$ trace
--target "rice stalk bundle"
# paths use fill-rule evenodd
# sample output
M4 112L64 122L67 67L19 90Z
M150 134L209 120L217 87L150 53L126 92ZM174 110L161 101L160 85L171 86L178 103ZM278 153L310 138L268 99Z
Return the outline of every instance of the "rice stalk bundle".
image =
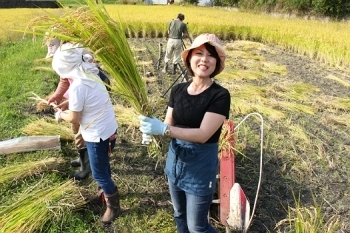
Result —
M237 149L236 145L235 144L237 135L234 134L233 129L233 125L229 125L232 123L228 121L225 121L222 127L222 129L218 144L219 149L218 154L218 158L221 159L225 156L235 156L238 154L244 157L246 157L246 155Z
M27 161L23 163L19 164L12 165L1 168L0 169L0 184L1 184L28 177L32 175L41 173L44 171L53 170L57 170L58 167L64 164L64 160L59 158L45 158L47 159L36 161Z
M3 203L0 207L0 226L1 232L24 232L28 233L37 232L45 232L45 228L50 227L48 226L56 220L61 219L62 215L65 215L74 210L82 207L86 203L80 193L78 188L72 180L62 183L54 183L48 180L41 180L40 182L21 193L14 195L14 199L7 203Z
M53 93L53 92L49 95L44 98L42 98L38 95L36 93L32 92L32 95L34 95L28 98L31 99L32 99L36 101L36 110L40 112L48 111L52 108L51 107L48 103L48 100Z
M56 135L60 135L60 139L64 141L73 141L74 139L74 134L73 134L69 123L65 122L60 122L59 124L53 119L46 118L42 118L37 120L36 120L23 127L21 131L26 134L28 135L35 136Z
M46 113L52 111L52 107L45 102L39 101L38 101L36 105L36 108L37 112Z
M233 154L234 146L234 136L229 122L227 121L225 121L222 127L222 129L219 140L219 159L221 159L223 155L228 155Z
M32 34L45 36L47 38L57 38L63 41L68 41L81 44L95 54L96 58L115 81L111 91L120 95L139 113L145 115L150 115L150 109L145 82L142 79L137 67L136 61L125 36L125 31L123 23L114 21L107 12L102 2L98 3L94 0L85 0L87 6L80 7L73 11L66 9L64 15L60 17L49 13L47 16L40 18L43 20L34 19L34 25L30 24L28 28L32 28L32 31L26 31Z
M129 108L119 104L117 104L113 106L114 110L115 113L118 118L118 124L123 125L128 125L131 127L137 128L141 126L137 117L137 114L133 108Z

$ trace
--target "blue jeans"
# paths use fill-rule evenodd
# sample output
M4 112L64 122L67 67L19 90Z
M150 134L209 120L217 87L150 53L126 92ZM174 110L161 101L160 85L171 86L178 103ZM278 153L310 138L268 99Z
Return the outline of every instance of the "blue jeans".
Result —
M100 138L100 142L87 142L86 140L86 145L89 157L90 164L92 175L95 181L99 184L106 195L111 195L115 193L116 187L111 177L111 171L108 152L109 150L109 139L103 141ZM111 140L111 149L114 148L115 140Z
M180 189L176 186L168 179L169 184L169 188L174 210L174 216L177 227L179 233L214 233L218 232L210 225L208 218L208 213L213 199L213 195L201 196L197 196L186 192Z

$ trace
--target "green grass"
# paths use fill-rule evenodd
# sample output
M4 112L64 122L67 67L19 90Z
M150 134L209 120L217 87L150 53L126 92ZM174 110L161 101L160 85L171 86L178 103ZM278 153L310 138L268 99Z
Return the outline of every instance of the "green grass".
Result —
M0 125L1 139L13 138L21 135L20 129L26 125L30 121L36 118L36 116L32 114L35 112L35 101L28 99L33 95L30 93L34 91L41 96L46 96L55 89L56 84L58 81L57 76L49 72L35 72L31 71L34 66L34 60L45 57L46 53L46 48L41 47L40 43L34 43L29 39L22 41L5 43L1 46L0 55L2 58L0 62L1 85L0 92L0 122L3 122Z
M314 202L312 206L304 206L301 202L300 193L298 197L294 196L295 208L288 206L288 218L279 222L277 226L286 224L287 226L283 232L288 232L303 233L307 232L314 233L329 233L338 232L340 225L339 218L336 216L331 217L330 219L326 220L325 215L322 211L322 204L320 204L315 200L315 196L313 195Z

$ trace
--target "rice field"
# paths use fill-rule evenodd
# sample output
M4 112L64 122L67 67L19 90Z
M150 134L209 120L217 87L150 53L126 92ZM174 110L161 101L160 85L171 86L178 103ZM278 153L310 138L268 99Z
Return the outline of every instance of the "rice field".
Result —
M350 46L347 39L350 35L350 24L347 22L334 22L314 20L308 20L292 18L275 18L268 15L254 14L236 11L214 8L187 6L170 6L164 5L153 6L137 5L106 5L106 8L111 17L128 25L125 33L130 37L162 37L165 35L167 23L181 12L185 14L185 22L187 22L189 31L192 37L207 31L220 35L221 39L226 40L237 40L235 39L248 40L277 45L299 54L306 55L319 61L339 67L348 67L350 63ZM68 9L20 9L12 10L0 9L0 14L6 16L0 19L0 40L5 40L11 37L18 37L22 36L11 30L24 30L29 20L37 16L43 15L46 10L49 14L61 15L63 11Z
M155 6L107 5L106 9L113 18L120 19L127 26L125 34L139 64L139 72L148 85L148 95L159 101L155 114L161 116L166 100L159 97L173 81L175 77L160 74L154 67L157 56L159 43L165 43L164 36L167 22L181 12L185 14L191 36L210 31L219 35L224 40L228 56L227 67L217 80L231 91L233 98L231 119L238 123L246 115L252 112L259 112L264 116L265 122L263 183L251 232L309 232L313 229L327 233L339 229L345 231L350 230L349 211L345 208L348 202L348 153L349 99L347 93L348 73L342 72L348 65L348 45L345 40L350 32L348 23L323 22L297 19L277 19L264 15L258 15L226 10L188 6ZM149 149L141 145L137 123L127 117L136 115L120 97L114 95L115 109L120 119L119 144L112 156L113 178L120 186L123 214L109 227L98 226L98 219L104 208L85 206L82 210L66 209L68 214L50 223L41 221L39 226L47 232L154 232L171 233L175 231L166 183L163 173L164 157L151 158ZM24 129L28 132L37 132L35 122L43 116L35 116L35 104L23 101L31 90L42 95L49 94L54 88L57 77L45 70L33 70L34 62L22 63L13 57L21 58L30 56L29 60L38 59L46 53L45 48L40 46L41 37L33 44L27 39L18 44L6 41L16 41L23 36L12 29L23 31L31 18L42 15L42 10L17 9L22 15L18 18L13 11L8 16L1 29L1 46L3 57L9 64L9 68L0 72L5 88L0 89L1 103L10 103L8 110L1 106L2 114L0 119L6 119L7 128L2 126L3 133L0 139L21 135ZM259 172L259 126L256 118L236 131L237 178L253 204ZM76 155L68 132L61 151L14 154L0 158L0 165L11 168L18 163L51 157L63 157L67 162ZM22 198L22 193L29 192L27 188L36 183L40 174L29 173L30 177L20 186L21 178L14 184L6 180L4 189L0 190L7 204L11 199L11 187ZM50 167L45 173L50 173L51 178L59 188L60 181L68 178L73 168ZM210 220L220 232L225 232L224 227L218 222L214 206ZM95 187L91 178L78 184L93 191ZM41 134L50 129L40 121ZM64 14L61 10L44 10L56 15ZM333 71L323 64L331 64L339 69ZM37 80L44 82L44 86L32 86ZM13 72L13 83L4 79ZM46 210L38 203L39 214ZM145 78L150 71L155 77ZM294 193L300 193L300 198L295 198ZM12 88L16 96L7 91ZM20 207L16 201L12 206ZM23 20L23 24L18 23L17 19ZM69 194L74 188L69 186ZM167 142L159 141L164 146ZM57 215L62 213L60 207ZM11 24L11 19L17 23ZM317 196L314 201L313 194ZM64 199L69 204L70 200Z

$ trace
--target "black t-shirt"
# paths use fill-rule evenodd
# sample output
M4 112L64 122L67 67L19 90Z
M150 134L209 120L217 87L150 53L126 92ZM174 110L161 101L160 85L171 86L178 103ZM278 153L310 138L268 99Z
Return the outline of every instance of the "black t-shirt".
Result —
M187 82L185 83L181 83L177 85L172 88L168 105L173 108L173 114L172 116L175 122L175 126L183 128L199 128L202 121L206 112L211 112L223 115L228 119L229 118L230 102L230 94L228 90L219 85L214 82L209 88L205 90L201 93L197 95L192 95L188 94L187 89L191 82ZM218 142L222 127L221 125L220 127L212 136L206 143Z

